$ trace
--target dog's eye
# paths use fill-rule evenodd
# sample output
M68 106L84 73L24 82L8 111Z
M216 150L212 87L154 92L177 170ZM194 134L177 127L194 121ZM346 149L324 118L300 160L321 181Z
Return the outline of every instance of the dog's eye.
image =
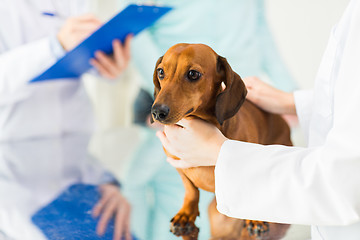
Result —
M158 68L157 71L158 78L161 80L164 78L164 70L162 68Z
M190 70L187 75L187 76L190 81L194 81L198 80L201 76L201 73L199 72L194 70Z

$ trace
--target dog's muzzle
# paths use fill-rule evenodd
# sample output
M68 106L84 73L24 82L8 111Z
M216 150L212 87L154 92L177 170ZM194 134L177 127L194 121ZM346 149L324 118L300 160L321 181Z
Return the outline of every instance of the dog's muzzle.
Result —
M151 112L153 119L161 122L165 120L168 115L170 110L168 106L161 104L156 104L152 107Z

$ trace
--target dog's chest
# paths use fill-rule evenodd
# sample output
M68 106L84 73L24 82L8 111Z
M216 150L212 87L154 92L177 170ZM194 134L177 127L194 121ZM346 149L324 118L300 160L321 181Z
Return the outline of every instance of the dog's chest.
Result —
M212 192L216 191L215 190L214 166L210 166L208 167L198 167L186 169L182 169L183 172L192 183L197 187L202 189L206 191Z

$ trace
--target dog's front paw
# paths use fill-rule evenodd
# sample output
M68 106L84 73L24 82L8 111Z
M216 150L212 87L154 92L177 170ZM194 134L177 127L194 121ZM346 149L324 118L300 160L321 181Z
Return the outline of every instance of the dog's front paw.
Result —
M259 239L261 239L261 236L267 232L269 231L269 223L267 222L259 221L245 220L244 226L247 230L250 236L254 236Z
M196 215L194 215L194 216L179 212L171 221L170 226L170 230L174 235L179 236L187 236L187 239L193 240L197 240L198 238L199 228L196 227L194 223L195 221Z

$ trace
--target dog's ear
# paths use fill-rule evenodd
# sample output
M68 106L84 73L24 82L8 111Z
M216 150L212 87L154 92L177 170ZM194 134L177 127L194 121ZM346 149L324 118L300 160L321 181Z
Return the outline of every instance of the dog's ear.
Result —
M217 71L220 75L222 79L220 81L225 83L226 88L217 95L216 103L215 108L215 114L218 121L221 126L225 120L235 115L245 100L247 92L246 88L244 83L238 74L233 71L227 61L225 57L218 56L217 63Z
M155 100L161 88L160 85L158 78L157 71L158 65L162 62L163 56L161 56L157 61L155 67L153 75L154 91L154 100ZM154 121L154 120L151 115L150 120L151 125Z
M155 100L159 92L161 87L160 88L160 83L159 83L157 71L158 65L162 62L163 56L161 56L157 61L155 67L153 75L154 91L154 98Z

